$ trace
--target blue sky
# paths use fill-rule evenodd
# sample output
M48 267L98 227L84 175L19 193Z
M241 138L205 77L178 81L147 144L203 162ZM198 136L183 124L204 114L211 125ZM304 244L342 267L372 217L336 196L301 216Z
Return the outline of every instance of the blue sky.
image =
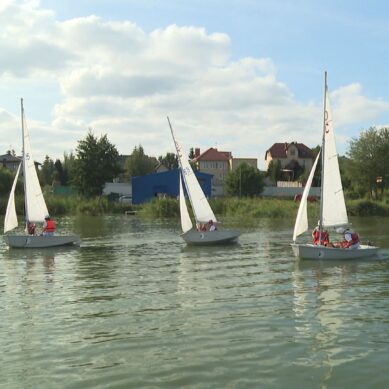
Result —
M36 159L45 157L61 158L64 152L72 151L91 127L97 136L106 133L122 154L130 154L136 145L142 144L147 154L156 156L174 151L165 115L170 116L178 137L186 148L199 147L203 150L211 146L234 153L235 157L256 157L262 169L265 151L275 142L298 141L313 147L319 143L321 134L324 71L328 70L328 80L339 152L346 152L349 140L371 126L384 126L389 124L389 98L387 74L389 26L387 22L388 6L384 1L259 1L250 0L228 1L211 0L205 1L92 0L66 1L57 0L25 1L6 0L0 7L0 33L2 37L0 63L0 148L5 151L11 147L20 152L19 98L23 96Z

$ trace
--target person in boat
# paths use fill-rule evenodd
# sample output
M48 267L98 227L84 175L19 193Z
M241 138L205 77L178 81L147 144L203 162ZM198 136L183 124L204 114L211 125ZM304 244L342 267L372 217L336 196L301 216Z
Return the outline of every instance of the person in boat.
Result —
M42 235L47 236L53 236L56 229L56 225L54 220L51 219L49 215L45 215L45 220L43 224L43 228Z
M348 228L347 228L341 231L343 232L344 237L342 242L338 243L337 247L346 248L350 248L352 249L359 248L360 244L360 242L359 235L354 231Z
M200 232L206 231L206 226L204 225L206 224L201 223L197 224L197 230Z
M209 231L213 231L217 230L217 228L214 222L212 221L214 220L210 220L208 224L209 226Z
M319 245L330 246L329 238L329 234L327 230L322 230L321 235L320 233L320 229L318 224L314 229L312 233L312 241L314 245Z
M36 226L35 223L28 221L27 224L27 233L30 235L35 235L36 233L35 228L36 230Z

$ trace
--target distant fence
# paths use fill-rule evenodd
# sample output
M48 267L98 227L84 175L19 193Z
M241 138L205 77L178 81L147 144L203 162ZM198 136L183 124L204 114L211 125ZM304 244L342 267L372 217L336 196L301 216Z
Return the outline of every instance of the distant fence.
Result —
M302 183L297 181L277 181L277 187L291 187L295 188L298 187L302 187Z
M261 194L262 196L271 197L277 197L294 198L295 195L300 195L303 193L304 187L276 187L266 186ZM320 187L311 187L309 195L312 196L320 197Z
M58 185L53 187L52 192L54 195L63 196L73 196L77 194L77 190L73 187L69 186L64 186Z

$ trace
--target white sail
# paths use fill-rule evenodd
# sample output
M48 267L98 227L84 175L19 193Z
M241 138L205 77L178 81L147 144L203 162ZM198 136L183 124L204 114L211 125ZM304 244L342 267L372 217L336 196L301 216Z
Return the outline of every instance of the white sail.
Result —
M187 207L183 189L182 182L181 174L179 174L179 200L180 208L181 224L183 232L184 233L188 231L192 228L192 221L191 221Z
M327 85L325 87L325 101L324 124L323 168L322 197L322 223L323 227L334 227L348 224L348 219L344 197L340 173L338 161L338 155L336 149L335 137L333 129L331 112L328 94Z
M182 175L184 179L185 186L192 206L193 211L195 216L196 222L202 223L206 223L211 220L215 222L217 221L215 216L201 187L187 158L183 156L181 147L174 137L173 131L169 121L170 128L175 145Z
M308 225L307 204L307 200L312 183L312 182L317 165L320 156L320 152L319 152L312 168L305 186L299 207L295 223L293 237L293 241L295 242L297 237L303 233L308 230Z
M19 164L13 183L9 197L5 216L4 223L4 233L5 233L12 230L18 226L18 222L17 217L15 206L15 190L19 175L20 169L21 164Z
M24 114L23 103L22 101L22 121L23 143L23 170L25 194L25 204L26 220L34 222L42 222L48 213L47 207L45 202L39 182L31 149L29 134L26 126Z

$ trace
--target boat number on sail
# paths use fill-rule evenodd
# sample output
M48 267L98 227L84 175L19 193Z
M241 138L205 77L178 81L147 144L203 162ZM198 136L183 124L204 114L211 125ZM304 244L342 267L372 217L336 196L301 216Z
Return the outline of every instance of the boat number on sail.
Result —
M184 168L183 171L184 175L187 176L191 174L191 170L188 168Z
M26 160L30 160L30 154L28 153L26 153L26 157L25 158Z

